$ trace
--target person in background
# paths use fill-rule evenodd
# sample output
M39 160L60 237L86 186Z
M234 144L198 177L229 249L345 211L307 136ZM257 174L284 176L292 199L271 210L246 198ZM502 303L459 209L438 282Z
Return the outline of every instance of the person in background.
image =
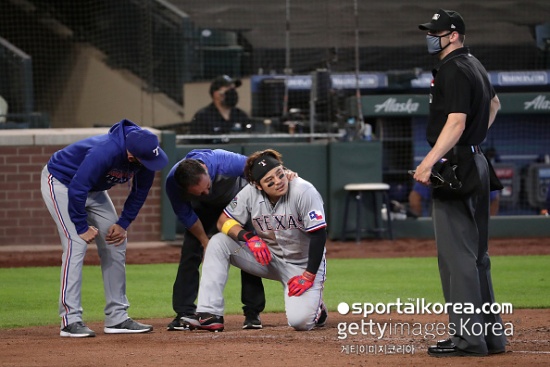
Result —
M541 215L549 216L550 204L550 184L547 189L547 193L545 206L540 212Z
M490 211L490 216L494 216L498 215L500 204L500 191L491 191L490 194L490 208L489 213Z
M409 209L412 213L418 217L427 217L431 216L431 188L428 186L415 181L412 189L409 194L408 198L409 204Z
M228 134L232 132L241 132L246 129L251 120L247 114L241 109L237 107L239 99L238 93L236 89L243 83L238 79L233 79L226 75L222 75L213 80L208 91L213 102L196 112L190 123L190 134ZM213 143L228 142L218 139L216 140L192 140L196 143Z
M42 171L41 188L43 199L57 226L63 248L59 305L59 313L62 319L60 337L94 337L95 333L84 324L81 301L82 269L88 245L95 240L100 260L106 305L104 309L105 317L104 332L108 334L141 333L152 331L153 327L132 320L128 315L129 302L126 296L126 271L127 229L137 216L147 197L155 176L155 171L160 171L168 162L167 156L160 147L157 136L128 120L122 120L111 127L107 134L87 138L72 144L54 153ZM107 191L115 184L127 184L129 194L119 217Z
M409 210L418 217L431 217L431 190L432 190L430 186L424 185L418 182L415 182L411 191L408 196L409 204ZM494 216L498 214L500 202L500 191L490 191L490 215Z

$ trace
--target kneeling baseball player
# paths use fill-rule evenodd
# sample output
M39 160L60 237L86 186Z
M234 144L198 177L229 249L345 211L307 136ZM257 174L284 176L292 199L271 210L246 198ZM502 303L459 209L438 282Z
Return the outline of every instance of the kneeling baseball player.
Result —
M197 314L182 317L181 321L192 328L213 331L224 331L224 302L223 293L228 277L229 263L251 274L264 278L280 281L284 285L286 314L289 325L300 332L326 325L327 313L322 297L326 271L325 246L327 236L322 197L312 184L300 178L296 178L289 182L285 174L281 154L274 150L269 150L253 153L247 160L244 172L249 185L243 188L224 210L217 223L220 232L211 238L205 253L198 297ZM249 219L253 223L255 234L242 228Z

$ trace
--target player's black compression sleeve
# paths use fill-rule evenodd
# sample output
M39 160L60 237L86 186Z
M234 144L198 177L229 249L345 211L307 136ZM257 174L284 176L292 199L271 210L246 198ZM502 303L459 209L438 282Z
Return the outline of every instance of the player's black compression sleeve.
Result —
M327 233L325 227L318 230L309 233L310 237L310 243L308 257L308 262L306 270L307 271L315 275L317 272L323 257L326 242L327 238Z

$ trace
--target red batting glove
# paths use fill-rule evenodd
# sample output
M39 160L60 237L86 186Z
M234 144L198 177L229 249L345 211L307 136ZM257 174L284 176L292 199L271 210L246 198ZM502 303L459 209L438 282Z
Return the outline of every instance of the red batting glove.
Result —
M256 235L249 238L245 237L247 245L253 254L256 259L260 264L265 266L269 264L272 258L270 251L268 247L264 241Z
M315 279L316 275L306 271L302 275L298 275L291 278L287 283L289 289L288 294L289 297L296 296L300 296L310 288L312 287Z

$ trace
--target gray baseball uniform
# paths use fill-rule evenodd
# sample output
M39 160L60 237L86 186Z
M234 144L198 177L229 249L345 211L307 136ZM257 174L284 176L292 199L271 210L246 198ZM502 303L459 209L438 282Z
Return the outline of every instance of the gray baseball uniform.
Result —
M314 285L301 296L289 297L287 283L289 279L304 272L308 263L309 240L308 233L318 230L325 230L326 224L322 198L312 184L300 178L296 178L289 182L289 191L273 206L263 192L251 185L244 187L224 210L225 214L243 224L251 219L257 235L265 241L272 254L272 260L269 265L263 266L258 263L246 244L234 240L221 232L212 237L206 250L199 291L197 312L206 312L221 316L224 312L224 304L223 293L228 276L229 263L251 274L265 278L279 281L283 284L285 295L285 306L288 324L297 330L311 330L319 316L326 271L326 260L324 255L316 275Z
M41 180L41 190L44 201L58 229L63 250L60 283L59 311L62 330L73 323L82 322L83 309L81 302L82 270L88 242L79 236L88 232L90 226L95 226L99 233L95 238L100 259L106 304L104 310L106 328L118 325L127 320L129 304L126 294L126 281L125 260L127 240L121 237L119 245L108 245L106 238L111 227L116 224L125 231L137 216L145 201L154 180L156 170L162 169L168 162L167 156L158 145L158 138L153 134L141 128L129 120L123 120L111 127L108 134L93 136L76 142L54 153L42 171ZM122 212L118 215L107 191L117 184L128 184L129 190ZM137 162L129 160L130 151L133 157Z
M87 248L87 244L79 237L75 225L70 221L68 193L69 189L63 184L52 176L45 166L41 176L42 186L42 192L45 203L57 226L60 235L63 251L61 271L61 285L59 303L59 314L63 316L62 321L62 328L76 321L82 321L82 315L83 309L81 303L82 268ZM127 319L128 315L127 310L130 305L126 295L125 257L127 244L126 240L119 246L108 245L104 239L110 226L118 220L118 214L106 190L89 193L86 200L86 208L88 216L88 221L98 228L100 234L95 240L101 262L101 268L106 301L105 312L105 325L115 325Z

